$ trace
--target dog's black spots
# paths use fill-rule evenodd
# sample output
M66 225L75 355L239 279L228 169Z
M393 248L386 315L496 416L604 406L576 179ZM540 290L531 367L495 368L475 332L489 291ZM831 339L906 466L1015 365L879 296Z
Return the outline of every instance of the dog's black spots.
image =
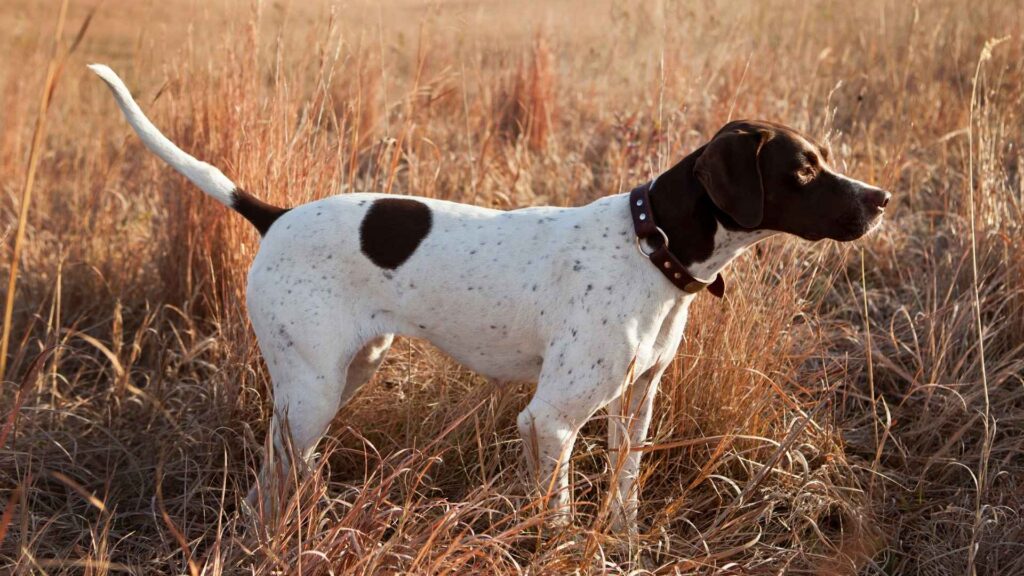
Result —
M432 224L432 214L428 206L419 201L405 198L384 198L375 201L370 207L360 226L360 238L361 250L373 263L382 268L394 270L407 261L430 231Z
M232 192L232 208L244 217L255 226L262 237L270 228L288 209L275 206L262 201L241 189L237 188Z

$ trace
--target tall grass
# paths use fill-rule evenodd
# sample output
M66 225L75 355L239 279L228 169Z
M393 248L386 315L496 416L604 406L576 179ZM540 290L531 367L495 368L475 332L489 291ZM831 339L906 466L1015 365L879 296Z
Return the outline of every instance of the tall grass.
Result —
M8 286L3 310L2 331L0 338L0 381L5 377L11 332L21 250L28 218L42 141L45 136L46 117L53 91L55 87L60 68L59 55L68 6L68 1L63 1L60 6L54 35L53 48L47 68L47 73L39 103L39 108L33 134L22 191L16 229L11 249L11 257L8 272Z
M106 0L55 91L24 235L7 373L0 396L0 567L15 573L624 573L643 568L665 573L1013 574L1023 572L1024 510L1024 196L1021 181L1024 110L1023 16L1012 4L993 1L863 2L537 3L146 3ZM422 341L400 341L378 375L335 420L313 473L270 527L240 513L240 501L255 476L270 412L270 385L244 312L244 277L259 240L247 223L206 198L146 152L125 126L104 87L82 65L95 60L113 65L166 135L268 202L289 206L332 194L378 189L506 208L539 204L578 205L644 181L698 146L729 118L758 117L786 122L829 142L842 169L895 191L885 227L853 246L775 238L729 268L725 301L698 297L679 357L664 379L644 463L640 547L632 550L608 529L606 423L600 417L587 426L572 461L576 518L572 529L552 531L522 484L514 419L532 391L529 384L494 385L464 370ZM0 9L0 231L5 243L0 276L8 277L38 97L43 88L55 3L15 0ZM72 1L67 25L80 26L91 6ZM1010 38L980 58L988 39Z

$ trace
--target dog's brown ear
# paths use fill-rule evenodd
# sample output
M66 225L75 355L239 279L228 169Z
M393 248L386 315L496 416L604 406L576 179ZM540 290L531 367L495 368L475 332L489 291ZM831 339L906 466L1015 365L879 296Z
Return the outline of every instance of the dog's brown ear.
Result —
M764 130L750 131L740 130L717 135L707 146L695 164L695 173L716 206L745 228L754 228L762 222L764 203L764 188L760 165L760 153L762 148L773 136L772 132Z

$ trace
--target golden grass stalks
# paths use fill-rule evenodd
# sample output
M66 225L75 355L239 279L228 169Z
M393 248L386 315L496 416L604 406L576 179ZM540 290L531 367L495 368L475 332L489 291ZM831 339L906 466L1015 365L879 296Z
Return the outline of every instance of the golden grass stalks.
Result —
M14 239L9 270L8 287L5 300L2 333L0 337L0 383L4 380L6 373L7 355L12 327L14 302L16 291L21 250L28 218L36 172L43 139L45 135L46 118L52 96L61 68L61 42L68 6L68 0L62 0L58 14L53 40L51 55L48 64L46 78L39 101L38 112L28 159L28 164L23 185L16 231Z

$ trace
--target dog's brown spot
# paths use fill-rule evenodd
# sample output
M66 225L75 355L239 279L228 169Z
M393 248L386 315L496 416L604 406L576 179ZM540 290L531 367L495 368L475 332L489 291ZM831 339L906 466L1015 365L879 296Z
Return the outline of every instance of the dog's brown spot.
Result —
M275 206L262 201L241 189L236 188L233 193L233 201L232 208L244 217L257 228L261 236L264 236L269 229L288 209Z
M374 201L360 225L360 238L361 250L373 263L382 268L394 270L408 260L432 228L432 214L428 206L419 201L405 198L385 198Z

